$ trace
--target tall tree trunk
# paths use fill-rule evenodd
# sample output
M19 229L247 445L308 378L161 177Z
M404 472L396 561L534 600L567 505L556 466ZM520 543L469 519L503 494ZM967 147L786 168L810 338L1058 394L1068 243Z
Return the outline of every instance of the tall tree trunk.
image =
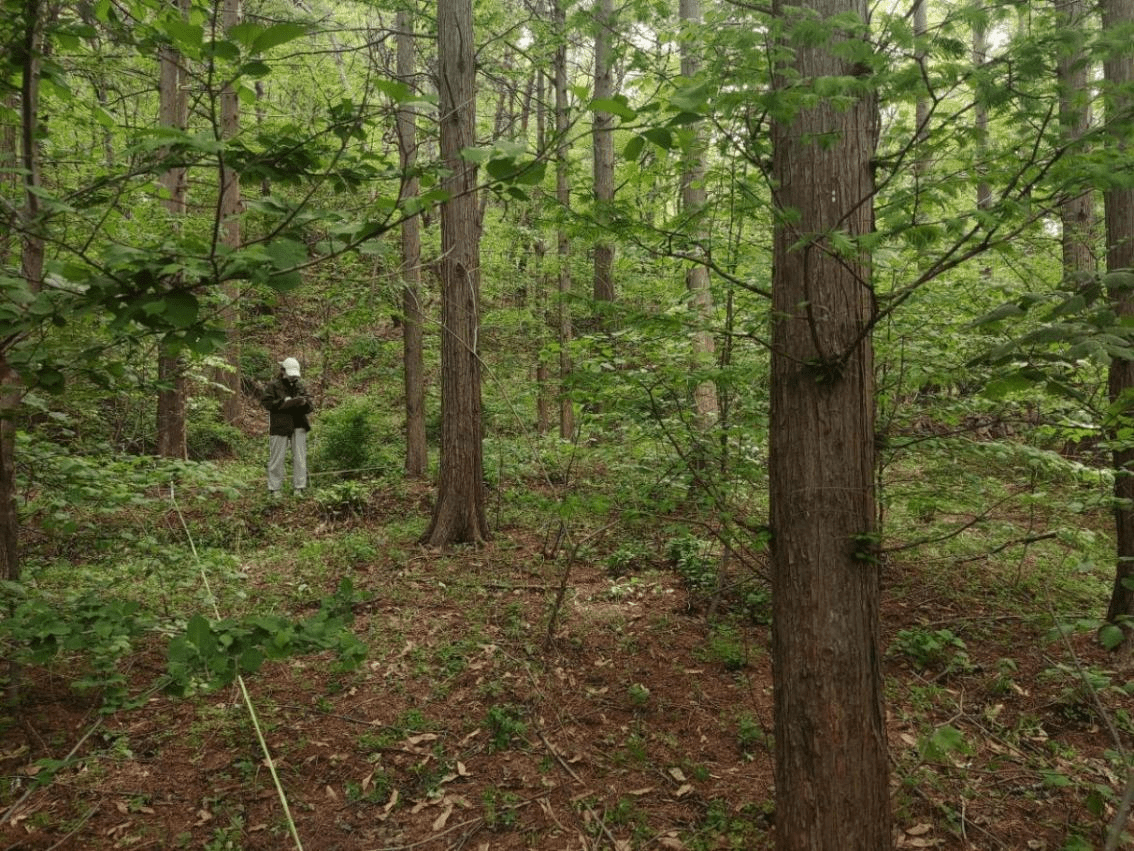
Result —
M1106 617L1110 623L1123 623L1125 618L1134 617L1134 509L1129 507L1134 504L1134 447L1122 446L1130 441L1125 438L1113 452L1115 472L1116 568L1114 585ZM1134 271L1134 188L1112 187L1104 192L1104 207L1106 224L1106 266L1108 272ZM1131 119L1129 113L1134 100L1127 91L1134 82L1134 53L1127 39L1120 47L1114 46L1104 62L1104 75L1109 96L1107 102L1107 121L1113 124L1114 145L1125 148ZM1110 399L1115 408L1121 408L1125 417L1130 417L1134 406L1130 400L1134 390L1134 362L1116 358L1110 364L1108 382ZM1134 0L1102 0L1102 31L1128 28L1134 21ZM1134 291L1122 286L1111 292L1111 298L1120 319L1131 320L1134 316ZM1134 643L1130 624L1126 621L1124 645L1128 651Z
M1067 199L1060 206L1062 230L1062 256L1065 275L1072 278L1084 275L1094 275L1097 271L1095 244L1096 237L1095 194L1089 187ZM1089 63L1081 41L1072 51L1060 58L1058 66L1058 78L1060 90L1060 123L1064 144L1072 145L1089 131L1092 120ZM1083 0L1055 0L1058 21L1070 31L1082 32L1089 13Z
M573 439L575 428L574 407L567 391L567 385L572 370L571 349L573 326L569 300L572 287L570 265L571 247L570 238L565 226L560 224L557 231L558 283L559 298L557 304L559 359L560 437L565 440ZM571 208L568 134L570 121L567 76L567 38L564 0L553 0L553 15L557 42L554 60L556 164L556 197L559 205L565 213Z
M437 0L441 156L449 173L442 184L449 197L441 206L441 250L440 269L442 302L440 483L432 520L421 541L437 546L459 543L478 543L488 538L483 472L481 370L478 348L480 269L475 166L462 159L461 150L475 145L475 66L471 0Z
M540 435L545 435L551 430L552 414L552 394L550 356L547 345L550 316L548 303L550 286L549 276L545 262L548 247L542 238L536 237L534 247L539 272L536 282L535 304L538 333L536 342L537 428ZM541 70L534 74L535 82L536 152L541 159L547 156L549 140L547 125L546 93L548 78ZM541 3L540 10L542 15L543 8Z
M713 307L706 248L708 233L703 217L706 200L705 179L705 144L700 131L693 125L694 144L682 180L682 200L684 212L690 223L690 231L696 243L692 251L695 257L686 274L686 284L696 326L692 335L692 367L695 374L713 365L715 358L715 344L710 328ZM694 405L698 427L705 431L715 423L719 410L716 387L712 381L700 379L694 383ZM699 47L688 34L681 42L681 74L688 80L692 80L700 73ZM680 16L684 27L695 28L701 24L700 0L680 0Z
M222 405L223 418L228 424L236 423L241 409L241 346L239 288L238 282L229 282L224 287L225 305L222 317L227 336L225 358L228 368L217 375L218 383L227 388ZM231 165L226 154L220 169L220 200L218 214L222 231L222 243L233 252L242 246L240 214L242 205L240 175ZM227 142L239 134L240 109L238 96L234 84L228 83L222 89L220 96L220 137ZM226 33L241 22L242 13L241 0L223 0L222 25Z
M777 214L774 239L770 483L772 542L776 824L777 848L804 851L874 851L891 847L888 770L880 644L880 591L874 491L874 398L871 326L874 308L869 257L840 252L827 237L834 232L856 237L873 231L873 158L878 126L876 97L860 95L849 107L826 100L800 107L790 124L773 124L773 173ZM813 80L864 76L865 70L837 56L840 41L868 39L865 23L860 32L834 31L826 44L815 38L785 44L791 68L779 71L775 83L786 103L797 89L810 92ZM773 9L789 26L801 17L817 24L851 13L868 20L867 0L814 0L801 9L776 0Z
M605 232L614 196L613 114L602 110L595 110L593 120L593 184L596 220L601 234ZM610 99L613 95L612 43L614 19L613 0L595 0L594 95L597 100ZM594 247L593 295L596 302L611 302L615 299L614 270L615 247L606 236L600 235ZM600 315L600 324L605 321Z
M21 576L18 552L18 516L16 498L15 465L15 449L16 417L21 399L19 378L8 363L7 352L15 339L0 340L0 578L15 581ZM5 210L15 210L20 206L21 186L18 178L20 157L19 128L16 124L0 123L0 192L9 203L5 205ZM0 266L8 266L18 246L17 235L21 229L14 212L0 220ZM20 114L20 103L13 93L4 100L11 113Z
M184 459L187 455L186 395L187 387L183 357L173 348L159 341L158 366L158 389L155 452L161 457ZM181 55L170 47L162 47L159 54L160 73L159 82L159 124L170 128L183 129L187 126L188 103ZM182 167L170 167L160 177L166 194L164 205L171 218L175 221L184 215L186 208L186 169ZM186 7L183 0L172 0L174 6L184 15ZM169 287L176 287L181 281L175 278L167 282Z
M978 98L974 106L974 122L980 159L984 160L984 154L987 149L987 139L989 127L988 107ZM973 41L972 52L972 59L974 66L979 67L987 61L988 43L985 25L980 22L974 24L972 36ZM992 188L987 180L978 181L976 196L976 207L981 210L990 209L992 202ZM990 269L985 269L985 275L990 274Z
M405 474L414 478L423 478L427 473L428 458L424 410L423 320L420 295L421 273L420 217L414 216L404 220L401 231L403 304L403 350L406 435ZM408 200L419 195L419 180L413 172L416 162L417 131L415 110L400 104L397 115L397 127L400 161L405 179L403 194ZM415 68L413 30L416 23L411 10L403 9L397 13L397 75L405 83L411 86Z
M918 182L918 192L921 188L920 181L926 174L930 165L925 146L929 136L930 105L927 93L919 93L915 106L915 142L914 175ZM924 42L928 33L927 6L928 0L913 0L913 25L916 42L915 49L915 59L923 68L928 57Z
M45 242L42 231L40 195L42 184L39 142L39 86L45 17L49 12L39 0L25 0L22 17L19 108L20 122L18 137L7 135L12 147L6 155L17 157L22 175L22 197L18 225L21 275L29 291L35 293L42 288L45 259ZM3 348L0 352L0 578L19 581L21 573L18 545L18 516L16 504L15 457L15 417L22 398L21 381L8 360L8 350L19 341L17 337L2 340Z

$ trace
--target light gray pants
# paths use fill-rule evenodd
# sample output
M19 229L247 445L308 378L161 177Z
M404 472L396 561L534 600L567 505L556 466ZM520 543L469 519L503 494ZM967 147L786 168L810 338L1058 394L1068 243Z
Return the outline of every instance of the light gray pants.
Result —
M291 436L269 435L268 488L270 492L278 493L282 486L285 474L285 459L287 448L290 442L292 448L293 488L297 491L303 490L307 484L307 472L306 429L296 429Z

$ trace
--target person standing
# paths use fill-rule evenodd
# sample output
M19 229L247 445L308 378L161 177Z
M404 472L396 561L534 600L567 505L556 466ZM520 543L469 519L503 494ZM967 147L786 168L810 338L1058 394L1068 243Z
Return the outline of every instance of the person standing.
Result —
M300 365L295 358L289 357L279 362L280 374L266 387L262 401L263 405L269 412L269 454L267 475L269 495L273 498L279 498L285 474L285 456L290 443L292 453L293 488L297 495L301 495L307 484L307 467L306 438L310 428L308 417L312 410L311 401L306 389L300 381Z

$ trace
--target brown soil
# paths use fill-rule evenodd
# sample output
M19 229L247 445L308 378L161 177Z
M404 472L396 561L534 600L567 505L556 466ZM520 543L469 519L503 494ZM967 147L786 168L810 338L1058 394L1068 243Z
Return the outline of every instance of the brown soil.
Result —
M336 674L330 657L305 657L267 665L246 682L302 845L310 851L378 849L680 849L771 848L774 840L771 677L768 627L746 622L714 643L702 600L692 600L677 575L662 569L638 574L617 597L601 563L575 563L553 643L545 647L549 608L565 564L541 557L542 542L524 530L502 529L487 547L444 553L420 550L397 563L356 564L352 579L371 599L357 607L354 629L372 648L361 670ZM888 642L901 628L949 629L967 643L970 664L962 672L914 671L900 655L886 657L896 847L953 849L1061 849L1075 836L1098 849L1125 785L1108 753L1116 745L1097 707L1066 698L1066 686L1040 675L1071 655L1016 612L987 611L923 580L909 565L886 567L885 631ZM69 687L64 670L24 670L19 720L0 735L0 770L5 784L0 849L284 849L296 847L239 688L187 701L156 695L143 708L108 715L77 748L78 760L36 789L36 760L64 758L97 721L96 705ZM919 741L943 727L963 733L964 749L919 757ZM1081 665L1111 670L1116 664L1086 636L1073 641ZM132 677L149 682L165 667L157 649L133 659ZM386 512L419 511L419 493L353 524L378 529ZM290 507L309 534L331 536L342 529ZM1124 702L1113 692L1102 693L1110 721ZM1128 719L1123 747L1132 746Z

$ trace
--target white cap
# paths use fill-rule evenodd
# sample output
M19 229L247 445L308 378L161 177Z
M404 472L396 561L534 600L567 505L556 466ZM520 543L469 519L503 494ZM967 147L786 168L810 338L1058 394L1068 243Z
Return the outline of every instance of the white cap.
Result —
M298 362L295 358L289 357L279 363L287 376L292 377L300 377L300 366Z

